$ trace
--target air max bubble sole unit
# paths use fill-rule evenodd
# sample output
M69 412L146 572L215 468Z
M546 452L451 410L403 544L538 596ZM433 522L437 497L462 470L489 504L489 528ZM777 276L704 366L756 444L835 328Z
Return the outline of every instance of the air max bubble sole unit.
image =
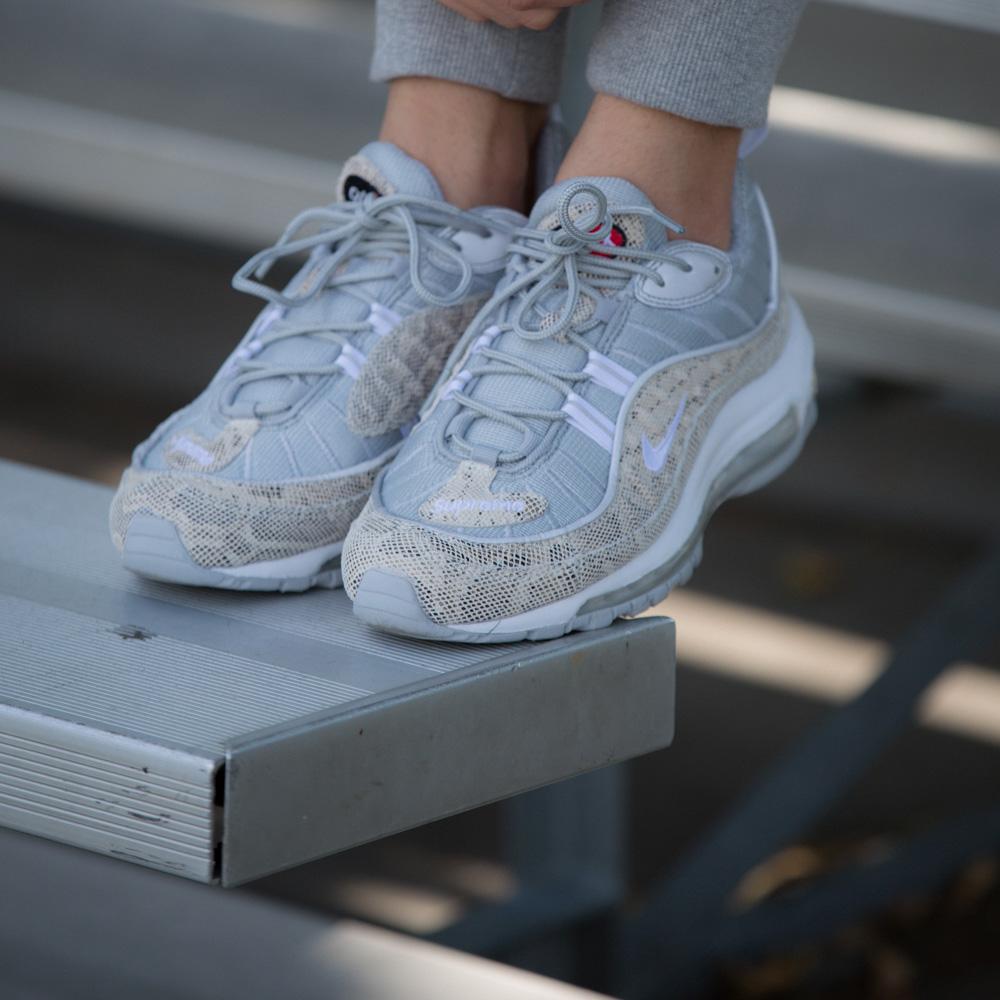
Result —
M598 628L652 606L691 575L701 557L703 533L711 513L726 499L762 487L795 460L814 421L813 344L800 310L781 287L776 243L763 197L740 165L734 189L732 243L727 252L679 238L681 227L656 211L641 191L620 178L586 178L566 182L543 194L528 225L516 233L505 278L457 347L412 434L374 486L371 498L350 531L344 553L345 584L357 615L376 627L407 635L468 643L552 638L573 630Z

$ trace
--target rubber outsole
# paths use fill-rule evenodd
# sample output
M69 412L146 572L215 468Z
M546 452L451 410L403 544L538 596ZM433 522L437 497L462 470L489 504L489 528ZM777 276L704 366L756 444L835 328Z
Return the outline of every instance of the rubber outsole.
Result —
M122 562L126 568L142 576L164 582L244 591L301 592L315 587L334 588L341 585L340 555L328 561L314 575L262 577L245 575L252 567L240 567L240 575L228 574L224 568L201 567L193 562L174 524L157 516L139 513L133 517L128 528L122 553Z

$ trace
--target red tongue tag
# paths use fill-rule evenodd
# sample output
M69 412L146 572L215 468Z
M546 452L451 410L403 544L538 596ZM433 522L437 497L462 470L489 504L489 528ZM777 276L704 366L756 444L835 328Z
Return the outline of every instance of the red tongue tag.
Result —
M620 247L626 245L627 241L624 233L620 227L613 224L611 229L607 236L601 241L602 245ZM594 255L605 257L613 256L596 251L590 251ZM600 224L590 230L590 232L595 232L600 228Z

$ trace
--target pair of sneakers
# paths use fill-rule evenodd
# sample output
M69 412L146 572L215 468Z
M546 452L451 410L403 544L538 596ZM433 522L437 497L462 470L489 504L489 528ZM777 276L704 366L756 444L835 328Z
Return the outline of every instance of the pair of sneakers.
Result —
M775 238L762 197L740 165L734 190L732 243L728 252L677 238L680 227L654 209L640 190L620 178L594 177L563 182L542 193L529 219L504 208L457 209L445 202L431 171L392 144L367 145L342 171L337 203L300 214L274 246L256 255L235 275L234 286L267 300L258 318L202 394L167 420L137 449L112 503L111 534L126 567L145 576L178 583L248 590L298 591L343 583L361 619L395 633L443 640L481 642L539 639L599 627L648 607L689 576L700 557L704 524L719 502L769 482L795 458L814 419L813 351L800 311L780 286ZM307 252L307 262L282 291L264 283L271 264Z

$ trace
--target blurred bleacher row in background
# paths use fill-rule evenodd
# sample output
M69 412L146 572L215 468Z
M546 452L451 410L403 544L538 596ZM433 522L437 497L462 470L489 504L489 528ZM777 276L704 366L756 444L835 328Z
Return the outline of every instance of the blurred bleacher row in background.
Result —
M1000 208L1000 6L990 0L855 0L850 4L815 2L807 9L772 102L771 136L753 159L753 170L767 192L781 237L789 285L803 302L828 367L911 383L992 388L1000 365L1000 279L997 244ZM94 0L4 0L0 57L0 194L191 237L251 247L271 241L295 210L330 199L338 163L375 134L385 90L367 82L374 6L365 0ZM93 344L43 342L27 329L13 342L14 360L28 364L88 364ZM591 3L576 18L564 103L571 125L579 121L588 97L582 80L583 42L598 13ZM101 358L104 375L115 375L115 357Z

